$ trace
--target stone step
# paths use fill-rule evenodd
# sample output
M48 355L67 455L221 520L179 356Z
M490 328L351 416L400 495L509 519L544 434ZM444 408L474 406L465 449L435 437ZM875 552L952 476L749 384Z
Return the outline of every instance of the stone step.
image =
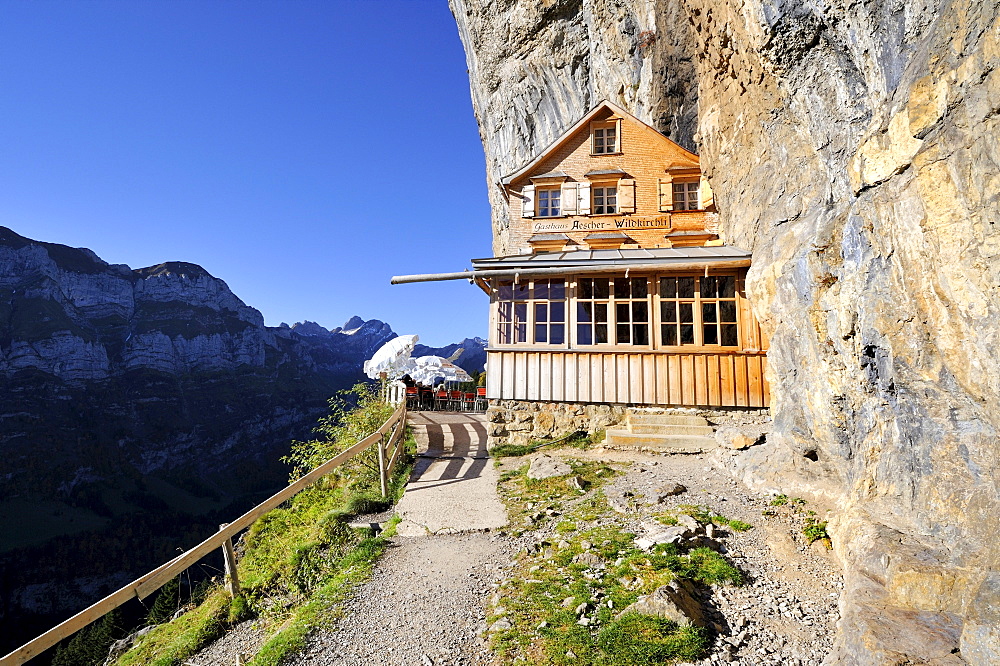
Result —
M630 422L628 425L628 431L633 433L640 434L681 435L690 435L708 437L714 437L714 427L707 425L688 425L668 424L634 423Z
M639 425L672 425L707 426L708 422L705 418L694 415L683 415L663 413L633 412L629 412L627 418L629 423Z
M659 452L696 453L716 448L717 444L714 438L692 435L664 435L633 433L626 430L607 430L603 445L608 448L624 450L639 450Z

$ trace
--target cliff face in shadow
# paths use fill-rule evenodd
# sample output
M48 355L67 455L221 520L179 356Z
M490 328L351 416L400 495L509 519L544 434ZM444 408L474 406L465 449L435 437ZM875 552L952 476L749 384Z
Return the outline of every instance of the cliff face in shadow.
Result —
M725 241L754 251L748 285L757 315L771 337L770 365L775 429L767 444L737 457L734 471L756 487L824 498L838 507L830 527L846 576L840 636L830 664L1000 663L1000 548L993 534L993 518L1000 510L1000 241L1000 141L1000 27L997 3L878 0L866 3L760 0L604 1L548 2L451 0L468 56L473 99L485 145L498 253L505 250L504 210L499 206L498 175L516 169L603 96L609 98L686 146L695 143L714 191Z

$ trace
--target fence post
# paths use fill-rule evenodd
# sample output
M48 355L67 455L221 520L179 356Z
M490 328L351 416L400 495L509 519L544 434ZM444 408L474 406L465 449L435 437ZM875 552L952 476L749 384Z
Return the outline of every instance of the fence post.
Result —
M386 437L383 433L379 438L378 447L378 460L380 479L381 492L383 499L387 499L388 495L386 462L385 457L385 449Z
M235 597L241 593L240 583L238 577L235 554L231 537L222 544L222 549L224 557L225 567L226 587L231 597ZM229 523L224 523L220 525L220 530L224 529Z

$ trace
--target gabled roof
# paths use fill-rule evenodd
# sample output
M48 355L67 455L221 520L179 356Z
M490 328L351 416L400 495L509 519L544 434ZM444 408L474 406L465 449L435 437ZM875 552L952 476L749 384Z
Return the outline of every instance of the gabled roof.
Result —
M542 151L525 166L503 178L500 182L504 185L508 185L515 180L526 176L543 161L547 159L557 150L580 131L588 126L595 117L604 110L610 110L615 114L626 117L643 126L664 140L674 145L696 163L700 160L698 155L684 148L661 133L651 126L637 118L617 105L604 99Z

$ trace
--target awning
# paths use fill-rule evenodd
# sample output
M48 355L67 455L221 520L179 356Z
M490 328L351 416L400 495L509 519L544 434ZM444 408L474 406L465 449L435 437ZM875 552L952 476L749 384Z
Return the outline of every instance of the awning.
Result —
M691 270L741 268L750 266L751 254L733 246L700 247L633 249L574 250L562 252L549 252L472 260L474 269L448 273L405 275L392 277L391 284L483 278L592 273L667 271L671 272Z

